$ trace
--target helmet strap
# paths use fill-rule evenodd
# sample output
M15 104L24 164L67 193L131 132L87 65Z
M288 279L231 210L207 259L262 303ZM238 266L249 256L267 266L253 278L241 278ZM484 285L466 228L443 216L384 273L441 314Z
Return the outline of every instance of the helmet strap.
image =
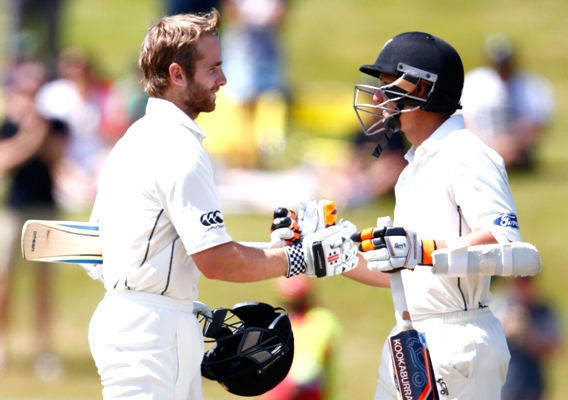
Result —
M399 131L401 127L400 118L400 113L395 114L397 115L390 116L385 119L384 124L384 128L385 132L379 141L377 145L372 154L374 157L378 158L387 145L391 138L393 134ZM400 111L401 106L397 104L397 107Z

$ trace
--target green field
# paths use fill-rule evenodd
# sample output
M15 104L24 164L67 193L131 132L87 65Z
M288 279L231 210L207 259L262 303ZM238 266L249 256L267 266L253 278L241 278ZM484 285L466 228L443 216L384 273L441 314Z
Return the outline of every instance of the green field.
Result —
M537 280L544 296L554 303L563 321L563 330L567 333L568 309L568 269L568 247L565 242L568 195L568 73L568 26L568 3L564 0L462 0L412 0L386 3L375 0L292 0L284 37L292 92L310 94L303 104L315 111L319 122L292 119L290 129L291 143L297 144L299 138L334 136L326 130L328 126L349 127L356 123L350 100L353 85L359 80L358 66L374 61L385 40L402 31L423 30L445 38L462 54L466 71L482 63L481 45L489 32L502 32L515 37L523 49L522 64L548 77L554 85L557 101L557 113L554 124L539 152L541 163L531 174L511 174L510 179L516 201L524 240L535 244L540 251L544 269ZM90 316L103 294L101 286L87 277L79 267L56 265L56 349L65 363L66 375L60 382L48 383L37 380L31 371L32 315L32 278L29 268L23 263L17 267L14 327L9 346L10 365L0 376L0 399L100 399L100 385L87 345L87 330ZM317 281L319 300L337 313L345 327L343 391L347 400L365 400L373 397L382 343L394 321L390 292L361 286L341 276ZM98 64L109 77L117 77L124 73L136 57L140 42L147 26L161 14L158 0L76 0L66 2L64 33L64 44L80 44L97 56ZM272 282L239 285L210 281L202 279L200 300L214 307L231 305L243 300L276 301ZM226 218L229 231L236 240L266 240L270 215L230 215ZM550 387L549 400L568 399L568 375L567 350L561 349L552 361L549 375ZM361 226L370 226L378 215L392 214L393 201L390 197L360 208L340 210L342 216ZM214 383L205 382L207 399L235 399ZM7 16L0 7L0 26L6 26ZM3 51L7 45L5 35L0 35L0 45Z

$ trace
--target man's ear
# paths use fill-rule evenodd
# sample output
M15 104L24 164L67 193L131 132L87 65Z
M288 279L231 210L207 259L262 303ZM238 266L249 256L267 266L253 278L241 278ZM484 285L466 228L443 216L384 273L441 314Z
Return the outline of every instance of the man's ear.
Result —
M169 67L169 74L170 80L173 85L180 86L184 86L186 81L186 75L181 66L177 63L172 63Z
M429 90L430 92L431 83L425 80L421 79L419 82L417 87L413 95L424 99L428 96Z

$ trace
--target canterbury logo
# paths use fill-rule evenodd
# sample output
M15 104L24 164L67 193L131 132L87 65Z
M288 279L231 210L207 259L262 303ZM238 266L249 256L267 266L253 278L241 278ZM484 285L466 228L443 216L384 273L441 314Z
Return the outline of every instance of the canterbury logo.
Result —
M200 218L200 222L205 226L210 226L224 223L224 221L219 210L215 210L217 211L210 212L203 214Z

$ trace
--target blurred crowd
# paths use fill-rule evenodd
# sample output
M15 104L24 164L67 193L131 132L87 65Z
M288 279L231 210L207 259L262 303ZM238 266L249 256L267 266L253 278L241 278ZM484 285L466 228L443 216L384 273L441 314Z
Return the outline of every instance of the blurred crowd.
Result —
M502 156L508 170L517 170L528 171L534 168L538 161L537 156L540 145L552 123L556 107L553 90L550 82L544 77L521 67L521 55L512 39L502 34L491 34L485 39L484 48L486 65L469 71L466 75L462 97L463 113L467 127L482 138L485 142Z
M65 219L69 213L83 213L91 208L96 191L96 183L101 163L110 149L132 122L140 117L144 111L146 97L138 84L138 72L115 80L103 79L94 67L94 60L83 48L76 46L61 48L58 34L61 2L56 0L44 1L28 0L8 2L11 25L9 29L9 50L2 72L0 120L0 176L2 180L2 198L0 242L0 371L9 363L9 326L13 319L14 266L20 257L20 237L23 224L30 219ZM35 336L30 351L34 359L34 370L40 378L48 381L60 379L64 372L63 366L53 348L53 266L43 263L26 266L33 276L30 292L34 297L33 329Z
M138 68L112 80L101 76L95 67L95 56L78 46L61 47L57 32L61 17L61 0L8 1L11 25L9 29L9 53L2 72L0 124L0 176L4 178L3 206L0 215L2 226L0 245L0 370L8 363L8 326L10 319L11 276L19 248L19 237L23 223L29 219L56 219L90 210L96 191L96 182L101 162L129 125L144 114L147 96L141 89ZM211 135L205 143L210 149L217 167L224 170L218 186L224 209L228 211L250 210L271 211L275 206L296 204L306 195L334 199L342 206L358 206L390 194L398 176L406 164L404 156L409 144L396 135L378 160L370 156L378 138L368 137L355 129L344 134L342 152L327 164L317 165L301 155L302 145L290 140L290 111L294 106L294 96L288 83L285 52L282 43L282 31L290 5L287 0L246 0L192 1L170 0L163 3L166 13L205 12L216 6L223 15L222 31L223 67L229 83L220 91L215 115L202 115L198 120ZM483 46L488 65L468 72L463 93L463 115L468 127L502 155L508 169L527 171L538 164L538 148L553 120L555 104L552 87L546 78L521 69L517 49L511 39L501 35L490 35ZM64 371L52 348L52 271L48 265L35 265L35 365L38 375L47 380L60 378ZM528 307L514 314L524 316L520 327L534 338L532 325L541 326L544 318L549 331L538 335L546 335L550 348L537 350L539 354L552 352L558 340L557 323L540 307ZM511 339L513 357L510 372L522 376L515 359L536 357L533 350L524 350L518 331ZM310 309L308 300L292 298L300 294L281 288L288 295L294 324L308 323L309 318L294 314ZM274 158L299 152L299 162L274 169ZM320 310L309 315L330 325L330 332L339 328L333 317ZM323 358L332 355L331 349L322 349L317 379L325 380ZM305 283L297 282L304 296L311 292ZM295 369L284 385L292 385ZM335 347L341 339L330 336Z
M502 323L511 355L511 359L505 384L502 390L502 400L524 399L539 400L549 398L551 392L549 382L549 364L563 345L561 327L562 323L554 304L539 288L538 277L517 277L515 278L502 278L506 282L501 282L500 289L496 292L496 296L493 306L496 315Z

